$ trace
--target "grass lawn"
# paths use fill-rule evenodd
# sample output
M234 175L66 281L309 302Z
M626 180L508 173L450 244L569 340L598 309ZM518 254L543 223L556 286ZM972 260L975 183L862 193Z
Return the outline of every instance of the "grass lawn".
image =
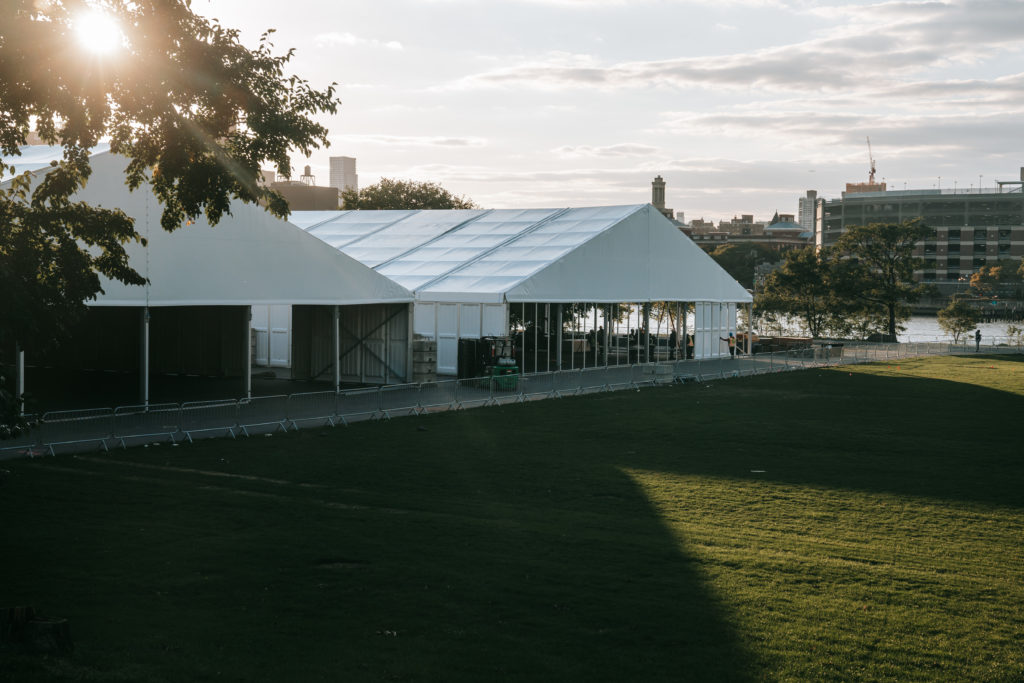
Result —
M970 356L776 374L700 385L680 385L254 438L0 463L0 606L27 605L70 620L77 650L65 659L0 653L0 680L175 681L656 681L660 680L897 681L1024 680L1024 468L1020 416L1024 414L1024 358Z

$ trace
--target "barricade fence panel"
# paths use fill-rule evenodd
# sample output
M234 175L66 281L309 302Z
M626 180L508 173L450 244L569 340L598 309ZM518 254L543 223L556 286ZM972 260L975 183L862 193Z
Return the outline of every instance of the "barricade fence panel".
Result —
M402 384L400 385L386 385L380 388L380 405L382 413L385 417L391 417L416 414L419 412L419 384Z
M326 391L322 392L303 392L289 395L286 409L287 423L297 430L299 422L314 422L320 425L329 425L333 426L337 413L338 393L334 391Z
M0 441L0 452L24 455L46 452L55 455L55 447L70 450L108 447L108 442L127 446L129 440L163 438L173 441L181 434L190 441L193 435L235 435L236 429L247 433L258 425L278 429L297 428L299 422L310 421L323 425L384 416L408 415L605 390L650 386L673 381L710 380L804 368L891 361L943 354L969 354L977 352L972 338L958 345L949 342L873 343L863 342L819 343L814 347L754 355L590 368L522 375L511 375L365 388L341 392L327 391L252 398L127 406L46 412L37 428L14 439ZM1022 353L1019 345L1004 344L981 347L981 353Z
M578 369L556 372L553 379L555 393L558 397L578 394L580 390L580 376L581 370Z
M491 377L483 377L481 378L470 378L457 380L456 401L457 408L467 408L478 407L490 404L492 399L491 392Z
M237 427L238 401L233 399L188 402L181 404L181 430L190 441L194 435L212 432L228 434L234 437Z
M107 449L107 441L113 439L114 427L114 410L110 408L86 409L48 412L43 414L39 427L39 438L53 454L53 447L60 445L91 444L99 448Z
M129 440L162 438L174 442L177 434L181 431L181 421L180 406L174 402L164 404L143 404L132 406L121 406L114 409L114 435L122 447L127 448Z
M372 419L380 416L380 392L378 387L348 390L339 393L337 415L346 421L353 421L363 419Z
M434 412L442 410L454 409L457 404L457 392L458 384L457 380L445 380L445 381L421 383L418 394L419 407L424 412Z
M582 369L579 376L580 388L580 393L590 393L605 390L607 386L607 373L602 366L597 368L592 368Z
M517 373L493 376L490 379L490 389L493 403L504 404L522 401L522 376Z
M555 379L558 373L548 372L531 375L524 375L519 378L520 392L525 399L530 400L536 399L551 398L555 396Z
M8 439L0 440L0 453L7 452L15 452L20 454L31 455L35 455L35 449L40 447L40 430L36 427L29 430L25 430L14 437ZM37 417L33 415L28 417L33 420Z
M238 400L237 424L243 434L262 433L288 430L287 416L288 412L288 395L277 395L273 396L262 396Z

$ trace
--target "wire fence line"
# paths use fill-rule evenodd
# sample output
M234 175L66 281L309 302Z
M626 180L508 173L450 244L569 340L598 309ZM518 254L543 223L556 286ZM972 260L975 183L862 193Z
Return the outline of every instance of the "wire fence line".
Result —
M627 389L637 389L676 382L702 382L801 369L913 358L923 356L976 353L979 349L972 343L955 345L943 342L888 344L819 342L809 348L704 360L680 360L643 364L589 368L562 371L369 387L348 390L298 393L246 398L125 406L48 412L42 415L38 427L20 437L0 442L0 457L32 456L164 442L176 444L201 438L249 436L296 430L304 426L337 426L359 421L390 418ZM1024 352L1020 345L980 346L980 352L1015 354Z

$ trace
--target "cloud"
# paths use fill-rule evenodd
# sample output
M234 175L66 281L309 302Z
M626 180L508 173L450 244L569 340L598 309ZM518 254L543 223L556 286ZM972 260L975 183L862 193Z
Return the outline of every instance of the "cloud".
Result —
M402 43L395 41L382 41L375 39L369 39L360 37L348 32L330 32L314 35L313 42L319 46L329 46L333 45L348 46L361 46L383 48L391 50L400 51L404 49Z
M606 146L562 146L551 151L564 158L595 157L616 157L649 156L659 151L657 147L633 143L622 143Z
M893 2L828 10L818 9L839 22L837 26L822 28L822 37L798 43L735 54L602 64L587 55L548 54L541 58L471 75L449 85L455 88L598 88L607 90L652 87L707 87L739 89L754 88L793 91L821 91L858 90L881 83L896 83L914 73L958 63L971 64L1006 49L1016 49L1024 34L1019 0L957 0L953 2Z
M376 134L365 134L363 135L338 135L329 137L332 142L363 143L396 146L427 147L447 147L451 148L464 147L486 147L487 141L481 138L462 137L426 136L407 136Z

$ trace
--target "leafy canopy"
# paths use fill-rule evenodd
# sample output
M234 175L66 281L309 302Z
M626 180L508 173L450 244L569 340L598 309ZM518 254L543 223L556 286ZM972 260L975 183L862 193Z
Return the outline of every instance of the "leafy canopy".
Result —
M980 319L979 311L960 297L953 297L948 305L938 311L937 318L940 327L954 337L954 343L959 343L961 336L973 329Z
M473 201L462 196L454 195L437 183L383 178L377 184L369 186L358 191L347 189L342 192L343 209L357 210L455 209L470 209L479 208Z
M913 254L916 244L934 233L917 218L898 224L875 223L864 226L853 226L841 236L836 245L837 251L848 258L848 267L844 277L853 296L866 306L880 309L885 317L887 334L896 335L898 322L910 316L907 304L916 302L930 288L915 281L913 277L914 271L924 266L924 261Z
M310 117L338 111L333 85L319 91L297 76L286 76L284 69L294 53L275 54L267 33L253 50L240 44L238 32L191 12L191 0L5 0L0 17L0 151L11 163L0 163L0 175L12 179L0 186L0 348L37 347L60 337L85 311L84 302L101 291L99 274L131 285L145 282L129 265L123 244L141 240L130 217L118 210L91 206L72 199L90 178L89 150L107 138L112 152L126 157L125 180L132 189L148 183L163 206L160 222L165 230L174 230L202 214L215 225L234 201L263 202L274 215L286 216L288 207L281 196L257 183L261 166L268 163L290 176L289 154L294 148L306 155L327 142L327 130ZM120 26L121 43L104 56L78 49L74 24L85 10L101 10ZM43 174L19 173L17 159L33 128L44 143L61 147L62 158Z
M850 298L844 295L845 286L842 280L845 268L835 251L827 250L818 251L814 246L788 252L781 267L768 274L762 289L757 295L756 307L760 310L799 318L812 336L819 337L829 334L839 336L848 330L848 318L852 308Z

